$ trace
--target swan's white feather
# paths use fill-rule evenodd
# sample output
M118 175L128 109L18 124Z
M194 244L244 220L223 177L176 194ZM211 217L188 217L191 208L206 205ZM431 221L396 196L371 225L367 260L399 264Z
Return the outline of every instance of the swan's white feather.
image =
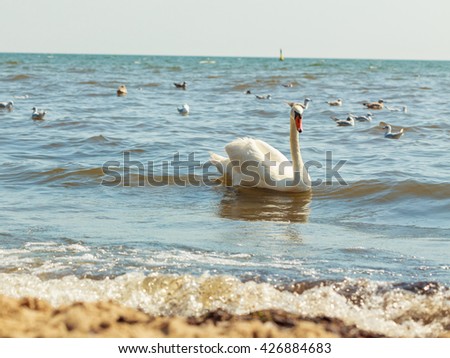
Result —
M278 150L262 140L247 137L243 138L239 138L231 142L224 147L231 161L236 160L241 162L248 161L254 161L263 162L267 159L266 157L268 153L270 156L270 160L279 163L288 161L285 155L284 155Z
M302 192L310 190L311 186L311 181L307 172L304 167L299 149L298 136L294 117L303 114L304 107L299 104L291 104L291 128L290 134L291 146L291 154L294 160L295 153L295 163L300 169L298 175L294 172L294 167L293 162L289 161L281 152L264 141L247 137L236 139L225 146L225 150L229 157L227 158L211 152L210 162L217 167L220 172L224 175L227 183L231 182L232 186L244 186L264 188L278 191L291 192ZM293 148L297 148L298 152L292 153Z

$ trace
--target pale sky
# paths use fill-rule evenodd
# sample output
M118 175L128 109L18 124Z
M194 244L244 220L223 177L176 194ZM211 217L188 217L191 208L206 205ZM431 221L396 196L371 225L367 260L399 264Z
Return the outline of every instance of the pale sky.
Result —
M0 0L1 11L0 30L0 52L77 53L208 56L236 56L277 57L281 47L286 57L327 58L416 59L450 60L450 0L219 0Z

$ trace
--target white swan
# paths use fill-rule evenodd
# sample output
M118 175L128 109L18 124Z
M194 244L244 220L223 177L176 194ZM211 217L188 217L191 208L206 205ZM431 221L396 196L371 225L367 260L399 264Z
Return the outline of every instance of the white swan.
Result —
M190 108L188 104L182 104L184 105L180 108L177 108L178 112L182 115L188 115L190 111Z
M42 120L46 114L46 111L37 111L39 110L35 107L32 108L33 111L31 119L32 118L34 120Z
M391 125L387 124L382 128L386 130L385 133L385 138L396 139L400 138L404 133L404 131L402 127L398 132L392 132L392 128Z
M290 115L290 145L292 162L287 159L282 153L270 145L261 140L250 138L239 138L224 146L229 158L227 158L211 152L210 163L217 167L219 171L223 174L225 183L235 186L255 187L287 192L303 192L311 190L311 179L304 165L300 151L299 134L303 131L302 124L304 105L297 103L290 103L291 108Z

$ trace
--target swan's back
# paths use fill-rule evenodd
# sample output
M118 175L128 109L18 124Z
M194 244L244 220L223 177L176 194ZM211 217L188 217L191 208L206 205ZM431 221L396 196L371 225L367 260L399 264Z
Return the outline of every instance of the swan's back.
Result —
M241 186L248 182L250 186L255 186L263 188L272 189L276 188L280 191L297 191L299 188L290 188L283 182L292 178L294 174L292 164L281 152L265 142L257 139L249 138L239 138L228 144L225 148L231 162L232 184ZM273 181L273 183L267 182L268 174ZM241 169L248 168L244 171Z
M264 162L266 160L270 158L271 161L275 161L276 163L289 162L289 161L280 151L263 141L256 139L245 137L247 138L239 138L231 142L224 147L231 161L238 161L242 164L243 162L250 161ZM269 153L269 158L266 157Z

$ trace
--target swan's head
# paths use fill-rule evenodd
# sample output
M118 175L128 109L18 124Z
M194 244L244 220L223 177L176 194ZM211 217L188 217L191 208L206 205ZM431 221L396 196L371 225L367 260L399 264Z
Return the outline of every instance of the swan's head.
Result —
M302 122L304 109L302 104L296 103L288 103L291 107L290 118L294 123L298 132L301 133L303 132Z

